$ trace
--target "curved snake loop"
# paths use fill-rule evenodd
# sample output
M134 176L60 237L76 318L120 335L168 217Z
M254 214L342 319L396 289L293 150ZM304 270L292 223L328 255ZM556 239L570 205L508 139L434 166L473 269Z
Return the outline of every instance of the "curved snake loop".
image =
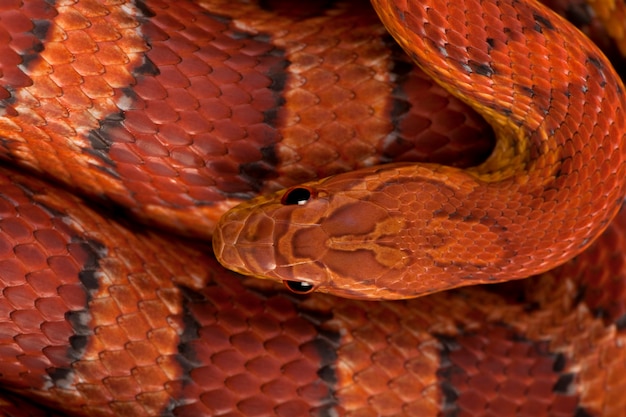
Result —
M0 182L0 415L57 415L62 412L34 409L34 401L73 416L438 416L445 415L552 416L624 416L626 398L626 209L607 226L624 195L624 90L607 61L588 40L537 3L516 0L376 1L376 6L396 37L428 72L493 123L499 142L489 160L467 171L435 165L389 165L294 187L302 179L387 162L426 119L430 133L425 148L444 136L465 153L459 130L473 140L489 134L478 116L410 66L388 43L378 19L358 2L301 1L296 9L292 0L119 0L20 0L0 3ZM290 185L273 200L258 199L223 218L215 243L221 257L243 272L274 275L296 293L318 289L355 297L406 298L457 285L517 277L546 269L589 247L574 260L532 279L446 291L413 300L369 302L316 293L302 298L267 280L247 279L221 268L206 242L222 212L250 195ZM625 3L608 1L596 14L623 24ZM144 226L154 222L187 238ZM385 155L378 159L367 151L381 149ZM435 104L437 115L419 105ZM272 170L293 175L286 181Z
M373 5L390 32L418 65L451 93L474 107L493 127L498 140L494 153L479 167L463 170L443 166L398 164L357 171L288 189L270 197L259 197L232 210L221 218L213 243L219 261L239 273L282 281L304 282L303 287L349 297L383 299L409 298L455 287L523 278L549 270L579 253L602 232L621 206L625 190L624 174L626 151L623 145L626 132L624 86L601 51L571 25L535 1L483 2L481 7L455 2L374 0Z

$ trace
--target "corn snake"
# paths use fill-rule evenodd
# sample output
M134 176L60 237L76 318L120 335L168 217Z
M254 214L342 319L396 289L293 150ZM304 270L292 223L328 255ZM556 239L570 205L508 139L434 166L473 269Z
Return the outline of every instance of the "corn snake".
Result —
M618 340L622 314L620 278L623 216L604 234L599 246L580 256L576 264L564 266L561 273L572 278L564 282L546 274L538 282L508 285L522 288L522 302L513 303L511 297L484 289L464 290L402 303L339 302L324 295L302 300L262 283L245 281L245 288L237 279L220 270L203 245L195 246L151 232L140 231L126 219L119 223L78 204L78 199L17 173L3 173L4 200L3 236L15 246L13 260L38 261L42 269L23 274L21 265L6 262L4 304L12 319L5 325L6 350L17 359L2 373L8 384L53 405L64 404L70 412L80 414L148 415L152 414L261 415L339 414L370 415L425 415L441 409L506 414L592 415L599 413L619 415L621 404L619 370L625 366ZM183 114L187 100L175 86L139 85L136 91L143 104L125 102L130 90L110 88L125 112L124 126L145 141L137 148L123 147L111 139L121 134L119 115L96 124L89 132L91 159L75 163L96 166L99 172L86 174L84 184L74 186L97 198L93 177L103 177L117 203L138 195L154 218L193 234L190 226L209 225L212 220L184 219L177 223L171 220L169 207L160 210L140 185L124 196L110 171L125 167L140 150L149 154L145 164L157 176L168 170L155 161L164 150L150 140L155 124L166 126L170 116L162 90L176 92L177 108ZM87 17L98 16L99 2L64 6L63 20L52 31L59 43L43 50L70 51L72 56L85 55L73 69L87 80L84 90L100 92L102 72L77 71L93 56L116 67L116 52L102 48L103 58L79 37ZM50 148L42 146L42 157L23 160L38 171L58 171L58 181L66 181L73 161L66 153L49 160ZM67 142L70 121L85 127L94 120L72 108L47 132L57 147ZM58 83L69 81L62 97L82 98L67 67L68 52L44 56L49 67L60 66ZM159 48L153 40L150 58L171 83L180 82L168 64L167 48ZM590 266L612 264L612 272L591 278L582 294L575 284ZM26 153L23 148L11 148L16 129L11 124L2 135L11 159ZM46 284L50 273L81 275L81 283ZM155 10L162 4L146 2L135 13L163 24ZM50 8L43 7L29 32L41 37ZM176 142L166 153L181 162L195 159ZM27 114L7 98L4 122L17 120L11 116ZM51 328L43 342L26 338L34 327ZM34 85L50 95L39 98L44 105L55 105L57 95L49 92L50 84ZM102 45L112 41L105 25L93 25ZM11 98L18 97L19 77L11 73L11 87L5 90ZM220 42L254 39L263 41L263 35L246 36L241 31ZM66 313L57 308L57 296L72 310L70 325L64 324ZM46 81L45 66L28 70L35 81ZM40 128L32 114L20 123L23 130ZM608 390L603 400L595 389L577 390L590 382ZM148 26L141 34L165 38L160 27ZM131 38L125 52L141 50L143 39ZM224 16L209 15L202 24L225 24ZM183 68L201 73L202 65L191 58ZM109 103L108 94L93 106L101 113ZM84 327L91 317L103 319L93 331ZM162 180L159 196L164 201L171 188ZM145 63L140 74L146 79L156 70ZM116 14L120 32L133 26ZM59 32L77 30L77 42ZM69 359L62 356L68 339L72 341ZM28 285L18 284L11 279L28 275ZM248 51L263 47L251 41L243 44ZM249 177L263 170L258 165L250 167ZM158 131L160 139L180 132ZM236 116L256 120L249 110ZM285 64L270 59L270 70ZM589 332L574 334L583 322ZM200 121L181 118L192 128ZM141 116L146 107L153 125ZM163 17L169 28L182 28ZM208 103L216 113L221 110L214 101ZM24 52L24 62L38 62ZM231 195L243 193L234 183ZM48 390L39 390L37 383L43 380ZM371 132L379 124L371 122L366 129ZM23 371L29 366L46 372ZM119 157L114 165L104 157ZM556 319L545 312L562 312ZM237 126L221 126L230 133ZM205 153L216 152L206 143ZM203 144L199 133L193 143ZM312 323L323 330L317 335ZM225 70L219 77L233 76ZM488 368L494 373L475 372ZM61 47L67 38L70 48ZM228 98L238 100L238 92Z

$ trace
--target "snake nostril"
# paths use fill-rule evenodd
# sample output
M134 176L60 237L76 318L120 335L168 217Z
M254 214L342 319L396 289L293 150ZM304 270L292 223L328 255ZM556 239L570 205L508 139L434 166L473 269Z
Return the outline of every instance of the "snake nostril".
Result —
M307 187L300 187L295 187L288 190L285 193L282 197L281 202L284 205L303 205L311 198L313 194L313 190Z
M307 294L311 292L315 289L315 286L312 284L304 282L284 280L283 282L286 287L291 291L297 294Z

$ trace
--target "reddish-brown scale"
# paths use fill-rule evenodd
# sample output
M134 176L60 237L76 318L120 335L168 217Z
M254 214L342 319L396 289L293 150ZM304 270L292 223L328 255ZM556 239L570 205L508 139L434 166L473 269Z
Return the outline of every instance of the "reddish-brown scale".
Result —
M220 268L203 247L150 233L140 233L79 204L79 200L52 186L6 171L2 173L5 212L12 207L17 216L3 216L12 227L0 227L0 236L18 246L37 235L51 266L64 252L79 253L80 246L70 243L61 244L56 232L63 229L78 235L79 241L97 241L90 261L42 271L35 265L23 265L13 278L27 277L27 285L17 282L7 286L0 299L22 300L16 308L10 303L0 320L5 326L6 347L26 336L12 317L33 306L60 293L65 300L74 299L78 310L87 302L88 308L71 322L84 336L82 343L68 341L72 334L55 334L56 340L80 349L68 356L59 353L65 372L45 370L51 377L47 389L26 374L7 380L7 370L25 356L19 351L3 351L3 382L15 387L28 385L19 391L78 415L161 415L166 409L177 415L264 414L358 415L365 414L435 415L442 408L483 415L513 415L524 412L540 415L570 415L572 410L591 415L619 415L624 406L622 374L626 363L623 348L626 210L595 244L576 261L542 277L498 286L458 290L407 302L365 302L342 300L320 294L298 299L268 283L240 279ZM16 259L11 246L0 253L0 263ZM75 285L58 283L59 276L74 277ZM609 272L590 276L591 271L600 270L610 263ZM48 358L52 347L34 348ZM75 295L69 288L83 288ZM52 314L41 306L42 315ZM78 266L91 265L85 272Z
M295 31L289 8L277 1L263 9L257 4L236 5L228 1L182 2L173 7L167 2L148 1L132 7L88 1L54 8L33 0L19 7L7 5L1 17L10 49L2 62L5 114L0 117L0 133L5 140L2 155L66 183L83 192L120 203L136 215L189 234L209 237L220 212L257 192L272 190L306 180L394 159L420 159L430 155L445 163L470 164L479 162L490 150L489 129L477 116L389 49L386 33L370 9L346 1L335 4L332 12L314 7L302 15ZM428 85L426 92L414 90L414 84ZM393 67L402 69L395 79Z

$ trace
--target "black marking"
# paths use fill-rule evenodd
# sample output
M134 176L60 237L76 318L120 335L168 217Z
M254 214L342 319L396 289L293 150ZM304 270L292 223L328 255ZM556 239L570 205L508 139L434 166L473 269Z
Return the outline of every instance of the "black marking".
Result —
M339 333L324 327L324 323L332 319L332 315L323 312L300 308L300 312L299 316L315 327L317 334L316 338L306 344L312 347L319 357L320 363L320 367L317 372L318 376L331 388L338 382L338 378L335 367L337 360L337 351L342 337Z
M94 240L73 239L73 243L78 243L82 250L87 254L87 258L83 267L79 274L79 278L87 290L90 292L98 290L99 284L95 274L100 270L99 261L106 251L104 245Z
M100 270L100 260L106 253L106 249L104 245L95 240L73 237L72 242L69 246L70 251L81 249L87 256L78 277L85 289L86 300L85 309L70 311L65 314L65 320L71 324L74 334L69 338L70 346L67 350L66 354L67 358L73 362L82 359L87 346L89 337L93 335L93 332L89 325L91 321L91 315L87 308L88 304L92 298L92 294L99 289L99 283L96 277L96 271ZM55 367L47 370L50 380L55 386L63 388L71 384L73 371L70 367Z
M124 115L120 112L108 116L103 120L99 122L99 128L91 130L87 135L91 148L84 148L83 151L98 158L104 163L110 167L115 167L116 165L114 161L108 155L111 147L115 141L115 134L110 133L117 130L126 133L126 129L121 125L124 120Z
M271 93L271 105L262 105L263 123L272 128L265 131L265 137L259 137L255 138L261 153L261 158L255 161L244 163L239 166L238 178L232 180L237 184L236 189L226 190L222 188L219 192L228 197L249 199L253 193L258 193L267 181L276 177L276 166L280 162L275 149L275 144L280 139L277 129L282 123L280 110L285 104L284 92L290 75L286 69L292 64L285 57L285 51L271 43L273 37L268 33L251 33L236 28L233 21L229 17L211 14L204 14L209 18L225 26L222 35L241 43L242 48L255 43L263 44L264 53L255 57L258 61L257 70L262 71L270 82L267 88ZM269 7L277 6L281 0L272 3L272 5L265 4ZM254 101L250 104L255 110L259 108ZM290 7L293 3L284 3ZM213 169L218 169L214 164ZM247 126L239 126L245 129Z
M583 408L579 406L576 410L573 416L574 417L594 417L594 414L592 414Z
M470 399L466 395L472 396L471 379L466 364L475 358L474 350L488 349L489 343L497 343L504 339L516 344L525 345L526 357L547 365L546 360L552 360L552 367L556 381L553 387L553 392L577 398L573 391L575 380L574 374L570 373L561 374L566 366L566 357L562 354L551 353L548 341L536 341L528 339L505 324L491 323L485 325L478 334L465 331L463 327L458 326L456 336L434 334L440 345L439 358L440 366L436 373L439 383L439 387L443 397L441 407L447 412L443 415L456 415L460 412L459 405ZM483 357L477 365L489 368L491 363L500 364L502 359L498 355ZM506 369L502 368L501 374L491 376L497 380L500 377L507 379ZM543 399L529 397L527 402L538 401L543 401ZM574 411L575 403L570 411ZM491 341L494 335L496 340ZM468 351L466 346L471 347Z
M521 91L527 96L531 98L533 98L535 95L536 94L534 90L530 87L525 86L521 86Z
M587 62L588 62L595 66L601 72L605 70L604 64L602 62L599 57L590 55L590 56L587 57Z
M145 0L136 0L135 2L135 6L139 9L143 17L147 17L148 18L156 16L156 14L146 5Z
M394 82L393 89L389 97L389 118L393 127L393 131L385 142L383 155L380 162L390 162L397 156L409 151L414 148L414 142L402 136L402 124L410 114L412 106L407 97L406 87L415 68L415 64L411 61L404 52L389 34L381 38L384 44L391 52L391 57L392 66L389 72L395 76L390 79Z
M556 354L555 359L553 366L553 371L556 373L561 373L565 368L567 361L567 360L564 354L560 353Z
M275 13L283 17L300 20L320 16L326 13L331 9L335 8L336 0L323 0L303 2L299 3L295 8L292 0L259 0L259 6L261 9Z
M615 320L615 324L617 329L620 331L626 329L626 313Z
M483 64L479 63L469 60L468 65L472 72L481 75L489 77L493 76L495 74L495 70L488 64L482 63Z
M270 90L276 93L282 93L285 89L286 84L288 79L286 69L291 63L285 59L280 61L274 66L273 66L268 74L271 80L271 83L269 87ZM281 105L284 104L284 98L281 97L281 102L277 104ZM284 56L284 51L281 51L281 56Z
M133 74L135 75L156 76L160 75L160 71L156 64L150 60L148 56L143 56L143 64L133 70Z
M561 375L553 387L553 391L557 393L569 394L572 388L572 385L574 381L574 374L570 373L566 373Z
M50 29L51 25L51 20L33 19L31 21L34 27L31 31L36 38L42 41L46 39ZM39 45L33 45L33 48L41 48L40 51L43 51L43 47L40 43Z
M534 13L533 16L535 20L535 28L534 28L537 32L542 33L544 29L553 30L555 29L551 21L546 17L537 13Z
M440 383L440 389L443 395L443 403L442 408L448 411L446 416L454 416L460 411L457 404L459 393L455 386L453 380L456 375L463 375L464 371L452 363L450 359L450 354L454 351L460 349L460 346L454 337L443 335L434 335L441 345L440 356L440 366L436 373Z
M239 174L252 189L257 192L261 190L265 181L276 176L275 167L279 161L274 145L270 145L261 148L260 151L262 155L261 160L241 165Z
M36 39L29 48L28 47L22 55L22 65L25 67L29 67L31 63L38 60L42 51L45 49L44 42L48 35L50 30L51 24L50 20L46 19L32 19L33 28L31 32Z
M71 369L63 368L53 368L47 371L49 376L52 381L55 381L55 386L63 388L70 388L73 377L73 372Z
M179 337L179 343L177 346L178 353L176 359L183 369L183 381L190 381L189 373L196 367L202 365L197 356L197 353L193 347L193 342L199 339L199 334L201 326L194 316L190 308L190 304L203 303L207 301L203 295L189 288L182 286L177 287L181 292L183 296L183 311L182 315L183 323L183 330Z

